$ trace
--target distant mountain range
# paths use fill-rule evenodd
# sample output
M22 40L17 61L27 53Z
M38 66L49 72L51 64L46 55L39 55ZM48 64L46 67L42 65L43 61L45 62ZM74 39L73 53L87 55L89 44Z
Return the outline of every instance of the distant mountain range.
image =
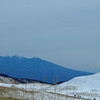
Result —
M75 77L87 75L91 75L93 73L84 72L71 69L63 67L47 61L43 60L39 58L28 58L16 56L11 56L13 57L8 56L2 57L4 56L0 56L0 73L6 74L12 77L17 78L25 78L35 80L37 80L53 84L67 81Z

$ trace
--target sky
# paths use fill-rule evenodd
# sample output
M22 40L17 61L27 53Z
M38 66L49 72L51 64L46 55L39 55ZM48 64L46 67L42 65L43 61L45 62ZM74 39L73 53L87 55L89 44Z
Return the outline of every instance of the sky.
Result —
M100 0L0 0L0 56L9 56L17 55L27 57L29 58L34 57L38 57L45 60L52 62L65 67L89 72L100 72Z

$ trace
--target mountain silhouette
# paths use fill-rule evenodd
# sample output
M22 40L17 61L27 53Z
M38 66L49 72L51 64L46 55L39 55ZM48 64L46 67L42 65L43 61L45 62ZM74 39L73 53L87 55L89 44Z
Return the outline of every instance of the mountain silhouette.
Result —
M24 78L37 80L42 81L44 82L53 84L67 81L75 77L87 75L91 75L93 73L84 72L71 69L63 67L53 63L43 60L39 58L30 58L15 56L9 57L11 56L0 56L0 73L6 74L12 77L17 78Z

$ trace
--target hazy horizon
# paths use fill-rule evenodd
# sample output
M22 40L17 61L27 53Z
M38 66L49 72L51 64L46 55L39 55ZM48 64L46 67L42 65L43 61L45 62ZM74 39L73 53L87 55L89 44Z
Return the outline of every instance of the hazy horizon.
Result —
M0 1L0 56L18 55L31 58L29 57L38 57L45 60L49 61L62 66L78 70L90 72L100 72L100 20L100 15L99 11L100 7L100 0L75 0L77 1L71 0L49 0L42 0L44 1L39 0L35 1L31 0L6 0L4 1Z

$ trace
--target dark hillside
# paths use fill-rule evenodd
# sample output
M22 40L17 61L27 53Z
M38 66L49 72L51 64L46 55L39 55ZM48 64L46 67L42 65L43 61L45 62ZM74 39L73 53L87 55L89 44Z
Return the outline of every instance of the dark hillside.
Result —
M0 57L0 73L3 73L8 75L12 77L19 78L25 78L37 80L42 81L49 83L61 82L70 80L71 79L78 76L90 75L91 73L79 71L74 70L60 66L47 61L43 60L39 58L28 58L15 56L9 57L11 56L7 56L5 57Z

